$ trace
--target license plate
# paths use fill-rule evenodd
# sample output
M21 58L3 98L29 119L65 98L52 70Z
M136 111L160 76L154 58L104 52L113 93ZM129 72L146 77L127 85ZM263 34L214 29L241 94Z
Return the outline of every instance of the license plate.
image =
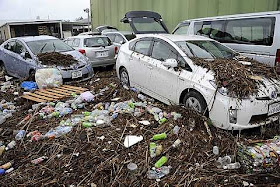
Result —
M72 73L72 79L73 79L77 78L82 77L82 71L75 71L73 72Z
M275 114L275 113L279 113L280 111L280 103L278 102L279 103L274 103L269 105L268 110L268 114L269 116Z
M96 52L96 56L99 57L108 57L109 55L108 51L104 51L102 52Z

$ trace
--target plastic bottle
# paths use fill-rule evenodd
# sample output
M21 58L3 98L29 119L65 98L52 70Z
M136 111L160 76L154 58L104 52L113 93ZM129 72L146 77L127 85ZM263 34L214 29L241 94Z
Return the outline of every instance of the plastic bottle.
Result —
M163 146L162 145L158 145L157 147L156 145L156 156L158 156L162 153L163 149Z
M3 116L5 115L0 115L0 125L3 124L6 120L7 119Z
M180 128L180 127L176 125L173 129L173 133L177 135L178 135Z
M224 165L224 169L239 169L241 166L239 162L234 162L236 163L231 163L226 165L225 167Z
M168 120L165 118L163 118L159 120L159 124L162 124L166 122Z
M213 146L213 154L215 155L219 155L219 147L217 146Z
M10 168L13 164L13 162L9 162L7 163L6 163L0 166L1 169L5 169L6 170Z
M153 140L161 140L166 138L167 136L167 134L165 133L160 133L162 134L157 134L153 136Z
M0 148L0 157L2 155L5 150L5 145L2 145Z
M177 148L179 145L180 143L181 145L181 141L182 140L178 139L173 143L172 147L175 148Z
M138 94L138 98L143 101L144 101L148 98L147 97L141 94Z
M42 162L47 159L49 158L45 156L41 156L43 157L40 157L31 161L31 163L36 165Z
M156 169L157 168L160 168L162 166L167 162L168 158L166 156L162 156L155 164Z
M10 142L5 149L6 150L8 150L14 148L16 144L16 142L14 140Z
M113 113L112 118L112 119L116 119L118 115L118 113Z
M9 169L5 171L5 173L9 173L13 171L15 169L12 167L10 168Z
M128 170L132 173L136 172L137 168L138 168L137 164L133 163L129 163L127 166Z
M88 128L93 126L93 124L89 122L83 122L82 126L83 124L83 127Z
M4 169L0 169L0 176L4 175L6 171Z
M154 158L156 155L156 147L157 149L156 143L152 142L150 144L150 154L151 158Z
M24 137L26 133L26 131L24 130L20 130L15 137L16 140L22 140Z

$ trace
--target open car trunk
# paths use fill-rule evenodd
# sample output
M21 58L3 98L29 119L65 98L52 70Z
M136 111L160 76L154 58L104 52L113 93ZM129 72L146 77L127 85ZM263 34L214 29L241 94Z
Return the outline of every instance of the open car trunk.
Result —
M162 19L161 15L155 12L147 11L131 11L126 13L124 18L120 21L124 23L129 23L132 29L135 34L169 34L169 32L167 28Z

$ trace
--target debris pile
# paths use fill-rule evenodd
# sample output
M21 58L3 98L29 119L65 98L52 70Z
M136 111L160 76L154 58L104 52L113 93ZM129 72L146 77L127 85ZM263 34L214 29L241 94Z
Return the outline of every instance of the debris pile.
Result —
M228 163L227 168L217 166L217 160L226 160L224 155L236 155L238 148L238 142L243 142L247 137L237 137L230 132L218 129L210 125L205 127L206 119L194 111L177 106L167 106L139 93L136 88L123 88L113 72L97 72L94 80L78 85L91 90L80 95L73 94L68 98L55 102L35 104L29 101L19 102L21 110L13 114L13 118L9 118L0 127L0 153L4 146L0 160L0 186L40 186L44 185L49 186L148 186L152 185L163 186L167 185L176 186L186 185L193 186L229 185L241 185L245 182L249 184L274 184L279 183L279 170L270 171L273 175L268 174L264 177L260 177L254 173L250 174L242 171L242 161L239 168L237 159L221 163ZM274 131L275 135L280 131Z
M45 53L41 53L37 55L38 59L43 63L41 64L48 65L53 66L51 65L59 66L69 66L75 63L77 63L77 60L73 58L73 56L72 55L57 53L59 52L49 52Z
M225 87L228 91L228 95L241 98L247 97L251 95L257 94L258 90L258 86L261 82L263 78L269 79L269 80L273 81L273 79L280 79L276 72L274 68L269 66L247 58L243 59L247 61L244 61L225 59L206 60L199 58L192 58L193 62L197 65L212 71L214 72L215 82L218 88Z

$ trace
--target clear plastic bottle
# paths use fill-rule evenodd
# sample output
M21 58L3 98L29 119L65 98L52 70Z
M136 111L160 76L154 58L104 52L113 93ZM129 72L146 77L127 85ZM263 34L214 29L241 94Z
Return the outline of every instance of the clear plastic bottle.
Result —
M219 147L217 146L213 146L213 154L215 155L219 155Z
M14 140L10 142L5 149L8 150L14 148L16 144L16 142Z
M15 137L16 140L22 140L24 137L26 133L26 131L24 130L20 130Z
M173 129L173 133L177 135L178 135L180 128L180 127L176 125Z

